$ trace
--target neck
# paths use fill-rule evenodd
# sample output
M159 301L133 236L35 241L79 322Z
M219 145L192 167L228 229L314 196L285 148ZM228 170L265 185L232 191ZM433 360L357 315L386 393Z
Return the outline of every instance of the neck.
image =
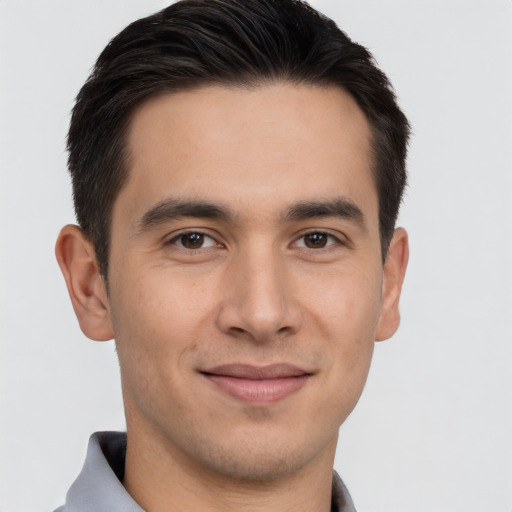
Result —
M336 443L336 438L315 459L308 462L301 467L287 474L265 479L243 479L223 474L202 466L196 461L191 461L187 455L169 447L157 436L142 436L128 428L128 438L124 486L137 503L145 510L153 512L164 512L172 510L186 510L190 512L243 512L247 511L284 512L301 510L301 512L327 512L331 511L332 473Z

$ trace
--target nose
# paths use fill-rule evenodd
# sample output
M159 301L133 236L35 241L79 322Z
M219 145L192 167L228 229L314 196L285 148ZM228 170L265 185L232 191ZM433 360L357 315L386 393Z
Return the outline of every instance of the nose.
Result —
M270 248L268 250L241 254L230 265L229 271L225 274L220 292L221 300L217 311L216 320L219 329L223 332L237 338L250 340L259 343L264 343L294 334L299 330L302 319L301 312L295 295L292 276L287 271L285 261Z

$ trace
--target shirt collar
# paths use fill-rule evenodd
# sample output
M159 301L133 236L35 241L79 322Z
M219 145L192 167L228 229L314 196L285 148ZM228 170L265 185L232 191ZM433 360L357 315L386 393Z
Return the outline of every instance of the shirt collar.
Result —
M126 450L126 434L119 432L97 432L90 437L85 463L82 470L66 495L66 502L63 512L89 512L93 510L115 512L144 512L142 508L132 499L121 483L124 473L124 465Z
M145 512L142 508L134 501L122 485L124 473L126 450L126 433L116 432L97 432L91 436L83 469L67 493L65 506L58 511L65 512L89 512L93 510L107 510L111 512ZM334 472L333 479L332 512L355 512L354 506L347 490L340 477Z

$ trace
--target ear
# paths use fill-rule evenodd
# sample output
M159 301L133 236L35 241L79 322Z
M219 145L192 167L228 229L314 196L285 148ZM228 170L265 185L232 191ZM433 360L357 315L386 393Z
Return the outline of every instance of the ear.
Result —
M83 333L88 337L97 341L106 341L114 337L107 294L104 281L99 272L94 249L91 243L78 226L66 225L61 231L58 237L55 250L58 263L64 276L73 307Z
M381 309L380 314L376 337L376 341L382 341L391 337L397 331L400 321L399 300L407 266L409 255L408 236L406 231L402 227L395 230L390 244L384 266Z

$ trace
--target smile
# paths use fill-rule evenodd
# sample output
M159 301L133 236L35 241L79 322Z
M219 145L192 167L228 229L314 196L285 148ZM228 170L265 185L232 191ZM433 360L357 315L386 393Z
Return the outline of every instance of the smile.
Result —
M252 404L276 402L285 398L303 387L311 374L294 366L286 364L278 364L262 367L240 364L220 366L201 373L221 391L241 401Z

